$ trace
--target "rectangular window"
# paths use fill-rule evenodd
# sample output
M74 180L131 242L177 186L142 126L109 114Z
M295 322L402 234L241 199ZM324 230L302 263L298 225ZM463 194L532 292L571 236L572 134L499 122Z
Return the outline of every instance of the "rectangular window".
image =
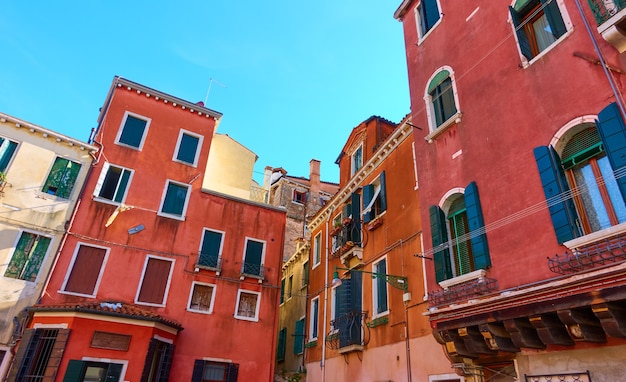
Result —
M164 306L166 299L171 279L171 271L174 261L169 259L147 256L140 284L135 301L137 303L143 303L149 305L160 306Z
M281 281L280 301L280 304L283 304L284 302L285 288L285 284L286 280L283 278Z
M188 306L188 310L198 312L210 314L212 313L215 294L215 285L203 283L193 282L189 299Z
M52 238L28 232L22 232L16 245L12 256L4 275L5 277L34 282L37 278L40 267L47 252Z
M290 275L288 285L288 298L290 299L292 297L293 287L293 275Z
M260 278L264 277L263 260L264 260L265 242L263 241L255 240L250 238L246 238L246 243L244 255L244 260L242 265L242 269L241 273L245 275L251 276L255 276Z
M103 381L119 381L121 376L124 364L116 363L75 360L70 360L63 380L64 381L98 382Z
M437 127L441 125L457 113L456 100L455 102L452 80L449 76L437 84L429 92L432 102L432 106L435 119L435 124Z
M277 355L277 361L284 361L285 357L286 349L286 341L287 331L286 327L283 327L279 332L278 342Z
M98 247L82 244L77 245L74 255L70 264L69 271L63 285L62 290L66 292L93 297L96 295L108 254L108 249L103 247Z
M196 167L198 159L203 138L202 136L193 133L185 130L181 130L179 134L176 151L174 156L174 160L188 164Z
M239 290L238 295L237 304L235 314L235 318L244 320L253 321L258 321L259 308L260 304L260 293L258 292Z
M358 172L361 167L362 167L363 163L363 147L364 146L360 145L351 156L351 176Z
M388 313L388 294L386 278L381 275L387 275L386 258L385 258L373 264L373 270L374 274L372 278L373 296L373 307L374 317Z
M65 329L50 328L46 329L25 329L22 340L15 356L14 364L8 376L8 380L15 381L44 381L46 376L55 375L57 371L67 340L70 329Z
M304 345L304 339L305 335L304 331L305 323L305 317L295 322L294 346L293 349L294 354L298 355L303 353Z
M321 232L314 237L314 242L313 246L314 246L313 250L314 254L314 268L320 264L321 262L321 250L322 252Z
M309 262L307 261L303 263L302 274L302 288L306 287L308 285L309 281L309 270L310 272L309 266Z
M317 339L318 335L318 331L319 309L319 297L312 298L310 309L309 332L309 340L312 341Z
M191 382L236 382L238 379L238 372L239 364L200 360L195 360Z
M128 169L112 165L107 162L105 162L101 173L98 179L94 192L95 197L118 203L122 203L125 199L128 189L132 173L132 171Z
M190 190L190 185L186 184L178 183L168 180L167 183L165 191L164 189L163 199L159 215L168 217L172 217L180 220L184 220L184 216L188 205Z
M306 204L307 194L306 190L302 192L297 190L294 190L293 197L293 202L300 204Z
M0 172L6 172L7 168L11 161L16 150L18 144L5 138L0 137Z
M509 7L510 12L521 53L525 56L527 60L531 60L558 40L567 30L557 0L531 0L529 1L517 1L514 7Z
M42 189L44 193L57 196L68 200L71 195L73 189L81 167L79 163L68 160L68 159L57 157L50 171Z
M416 15L418 23L418 27L419 35L420 39L424 37L434 26L438 22L440 18L440 13L438 4L438 0L422 0L416 9Z
M170 343L159 340L153 337L150 341L143 369L141 382L155 382L168 381L170 373L174 352L174 346Z
M363 201L364 207L362 212L363 218L363 222L366 223L379 217L382 213L386 211L386 189L385 172L383 171L375 181L371 184L363 186Z
M198 260L197 266L204 267L219 271L221 270L221 261L220 261L222 249L224 232L220 231L212 230L204 228L203 237Z
M134 148L140 150L142 149L151 119L127 112L126 112L119 130L116 143Z

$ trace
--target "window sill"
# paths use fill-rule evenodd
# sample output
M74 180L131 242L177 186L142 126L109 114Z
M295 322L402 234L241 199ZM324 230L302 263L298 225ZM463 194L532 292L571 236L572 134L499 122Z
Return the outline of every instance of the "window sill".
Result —
M59 295L60 294L72 296L76 296L90 298L95 298L96 296L96 294L85 294L73 292L62 290L58 290Z
M186 310L189 312L203 314L208 315L212 314L212 310L207 311L191 309L187 308Z
M520 53L522 60L522 68L526 69L538 61L549 52L562 42L565 38L571 34L573 30L571 29L565 33L557 40L555 41L548 47L542 51L536 56L529 60Z
M486 270L480 269L457 277L456 277L439 282L439 286L441 286L444 290L449 288L455 285L461 284L475 279L484 278L486 274Z
M176 215L160 212L157 213L158 216L170 219L182 221L185 221L185 217L183 214L182 216Z
M385 325L389 323L388 315L386 315L374 319L369 322L366 323L367 327L369 328L373 328L379 326Z
M626 232L626 223L622 223L599 231L597 231L583 236L563 243L564 246L571 250L594 243L607 238Z
M191 163L184 161L176 159L171 160L176 163L178 163L191 167L195 168L197 167L197 163Z
M440 16L439 19L424 35L419 37L418 40L417 44L418 46L422 44L435 29L439 26L442 21L444 14L440 12L439 13ZM419 25L418 28L419 30Z
M258 322L258 318L253 317L249 317L239 316L235 315L234 318L240 320L254 322Z
M381 216L378 217L371 221L366 224L366 229L369 231L373 231L384 223L383 217Z
M463 113L459 111L456 113L426 136L424 139L428 141L428 143L432 143L433 139L440 135L450 127L450 126L455 125L461 122Z

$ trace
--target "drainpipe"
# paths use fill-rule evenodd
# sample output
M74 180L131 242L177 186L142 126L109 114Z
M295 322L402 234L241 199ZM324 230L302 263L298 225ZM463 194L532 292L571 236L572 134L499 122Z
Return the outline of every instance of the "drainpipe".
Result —
M626 110L622 99L617 89L614 81L609 71L606 63L603 56L600 48L594 36L588 21L584 14L584 11L581 5L579 0L575 0L576 5L591 41L598 56L601 65L610 85L612 91L616 99L619 108L622 115L622 118L626 120Z
M329 221L333 211L329 211L328 218L326 221L325 238L325 269L324 292L324 315L323 313L324 320L323 331L321 335L323 340L322 347L322 358L320 363L320 367L322 370L322 382L325 382L326 378L325 371L325 360L326 354L325 335L327 331L327 317L328 295L328 291L329 275L328 271L329 267L329 252L328 247L329 231ZM318 332L318 339L320 335Z

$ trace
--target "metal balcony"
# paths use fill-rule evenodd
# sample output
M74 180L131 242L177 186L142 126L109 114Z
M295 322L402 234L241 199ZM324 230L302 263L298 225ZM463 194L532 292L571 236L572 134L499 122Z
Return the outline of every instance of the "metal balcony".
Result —
M620 53L626 51L626 0L588 0L589 5L594 15L596 22L598 31L606 41L613 45Z
M200 253L197 262L196 267L199 268L207 269L219 272L221 271L222 262L218 255L213 255L202 253Z
M616 263L626 260L626 234L621 235L608 238L583 246L572 251L568 251L561 255L556 254L553 258L548 257L548 267L553 272L561 274L568 274L575 273L607 264Z

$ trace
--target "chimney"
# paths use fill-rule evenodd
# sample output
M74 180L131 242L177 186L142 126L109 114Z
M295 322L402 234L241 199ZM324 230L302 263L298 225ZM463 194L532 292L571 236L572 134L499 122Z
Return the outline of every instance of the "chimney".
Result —
M320 161L313 158L310 162L310 177L309 175L310 183L310 190L311 196L318 196L320 192Z

